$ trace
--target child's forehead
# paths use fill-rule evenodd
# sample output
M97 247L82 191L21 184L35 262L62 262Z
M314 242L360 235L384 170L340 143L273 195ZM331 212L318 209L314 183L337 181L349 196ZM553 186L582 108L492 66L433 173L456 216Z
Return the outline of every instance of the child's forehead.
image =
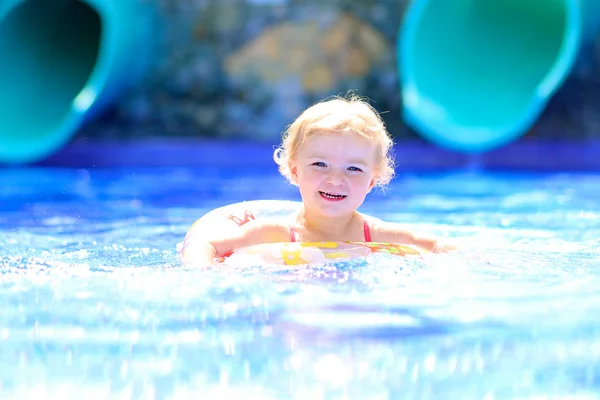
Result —
M335 156L354 155L369 155L374 153L376 146L374 141L366 137L356 134L328 134L324 135L316 135L308 138L300 148L300 153L306 156L312 156L316 154L321 155L331 155Z

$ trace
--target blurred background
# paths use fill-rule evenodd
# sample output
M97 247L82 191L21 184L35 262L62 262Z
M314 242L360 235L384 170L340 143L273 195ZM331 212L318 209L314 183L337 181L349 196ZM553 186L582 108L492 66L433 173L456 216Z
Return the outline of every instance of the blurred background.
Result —
M351 90L370 99L397 142L426 147L427 151L444 151L447 157L463 157L461 149L441 145L421 133L418 124L408 124L403 115L403 87L411 77L402 80L401 42L406 31L406 15L410 2L403 0L135 0L117 2L94 0L8 1L0 9L0 87L0 152L0 163L66 163L73 154L68 146L108 142L135 143L167 141L202 143L218 140L249 141L271 145L278 142L281 133L303 109L324 98ZM544 12L553 7L565 20L555 24L561 38L565 36L570 11L574 6L583 20L576 41L558 43L573 48L564 73L530 123L520 123L511 143L581 143L589 145L600 136L600 30L591 9L599 8L589 1L588 10L569 0L545 2L530 0L524 10L536 21L544 18ZM440 56L427 59L444 71L444 62L455 63L444 41L447 34L461 35L453 26L436 26L435 36ZM63 101L66 105L54 122L45 122L42 110ZM43 136L59 136L29 154L18 152ZM521 58L522 64L503 66L503 73L510 77L532 62ZM57 65L53 60L82 59L89 51L88 65ZM449 15L442 2L421 1L435 13ZM504 24L504 30L519 25L519 12L503 10L515 20ZM73 86L62 100L53 95L60 84ZM15 55L33 47L37 58ZM497 107L490 98L478 98L476 103ZM83 71L77 82L66 82L74 76L75 67ZM56 26L36 29L52 17ZM86 114L95 101L102 103L94 113ZM508 151L502 142L488 150ZM465 9L478 2L461 0ZM527 148L513 157L521 161ZM60 34L48 35L48 29L61 30ZM471 75L475 85L481 85L475 73ZM120 76L106 84L110 74ZM90 100L89 86L96 85ZM413 19L425 18L416 11ZM454 75L440 77L450 82ZM585 163L593 163L593 157L586 157ZM42 87L53 81L54 88ZM39 83L30 76L41 76ZM103 90L110 92L103 101ZM575 163L583 162L580 153ZM485 45L493 50L494 42Z

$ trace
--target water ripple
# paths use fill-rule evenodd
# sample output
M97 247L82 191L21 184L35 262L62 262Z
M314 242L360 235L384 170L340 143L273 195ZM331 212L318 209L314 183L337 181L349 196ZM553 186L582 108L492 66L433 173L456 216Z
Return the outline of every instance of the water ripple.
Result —
M453 398L470 399L523 398L594 398L600 389L600 297L599 247L600 211L598 204L600 177L593 175L484 175L401 176L385 193L375 192L363 211L405 224L407 228L467 239L468 247L464 253L401 259L383 255L342 263L292 267L261 265L200 269L181 266L174 247L196 217L214 207L243 199L270 198L274 192L293 193L277 176L254 171L213 172L183 170L125 171L27 170L0 170L0 316L0 395L4 400L29 397L186 399L192 397L246 399L316 398L339 399ZM252 184L254 178L268 180L269 185Z

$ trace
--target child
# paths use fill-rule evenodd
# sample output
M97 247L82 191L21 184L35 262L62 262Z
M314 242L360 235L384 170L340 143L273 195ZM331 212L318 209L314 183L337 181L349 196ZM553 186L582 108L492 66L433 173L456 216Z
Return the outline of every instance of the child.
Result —
M347 241L370 242L380 242L415 245L433 252L448 250L436 238L417 236L403 229L397 224L389 223L363 215L357 211L373 187L386 185L393 178L394 168L390 155L392 142L381 118L371 106L356 96L337 98L315 104L303 112L288 128L284 134L282 144L274 153L274 159L282 175L299 188L303 203L301 209L293 219L282 219L252 220L240 226L236 233L219 234L211 232L202 233L201 241L194 244L193 263L200 265L211 265L214 259L244 247L264 243L287 242L342 242Z

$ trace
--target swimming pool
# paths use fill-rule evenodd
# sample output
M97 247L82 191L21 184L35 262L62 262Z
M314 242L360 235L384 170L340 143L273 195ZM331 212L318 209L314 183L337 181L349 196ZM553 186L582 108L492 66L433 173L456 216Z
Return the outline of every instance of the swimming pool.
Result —
M400 175L385 192L378 190L367 199L362 211L432 233L474 238L469 256L437 255L418 260L399 259L384 255L365 261L308 267L300 269L262 266L205 271L181 267L175 247L195 219L212 208L236 201L258 199L298 199L295 188L286 184L273 167L236 168L108 169L0 169L0 267L3 275L0 293L0 398L5 399L53 396L63 399L100 398L185 399L189 398L256 399L384 399L433 398L487 399L559 397L595 398L600 388L600 273L598 268L600 235L600 175L559 173L525 174L462 172Z

